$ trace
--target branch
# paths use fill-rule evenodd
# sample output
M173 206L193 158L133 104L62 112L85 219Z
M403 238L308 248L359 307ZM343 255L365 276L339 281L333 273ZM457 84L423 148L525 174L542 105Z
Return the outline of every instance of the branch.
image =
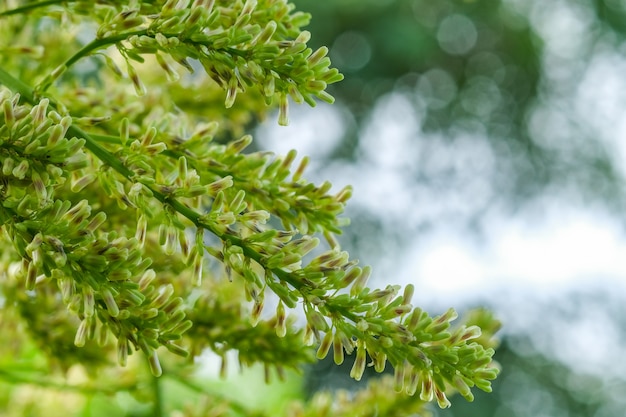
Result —
M23 14L36 9L52 5L66 3L66 0L43 0L45 1L33 2L20 7L13 9L7 10L3 12L0 12L0 18L2 17L14 15L19 14Z

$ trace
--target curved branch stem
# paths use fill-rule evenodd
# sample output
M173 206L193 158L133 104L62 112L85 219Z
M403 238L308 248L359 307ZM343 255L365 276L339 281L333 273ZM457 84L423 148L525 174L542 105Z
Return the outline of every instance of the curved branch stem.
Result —
M96 39L87 44L66 61L62 65L68 68L84 57L88 56L93 52L125 40L134 35L146 35L148 31L144 29L139 31L128 32L104 38Z
M65 3L67 1L61 0L45 0L43 1L35 2L27 4L23 6L13 9L7 10L3 12L0 12L0 18L3 17L20 14L26 13L30 11L35 9L57 4Z
M0 368L0 379L13 384L28 384L40 387L54 390L79 392L85 394L105 393L111 395L121 391L133 391L137 386L136 381L115 386L108 385L106 386L89 386L73 385L60 382L54 381L40 374L32 375L32 373L26 374L22 372L14 372Z
M164 402L160 378L150 374L151 380L152 389L154 397L153 400L154 400L153 417L165 417L164 408Z

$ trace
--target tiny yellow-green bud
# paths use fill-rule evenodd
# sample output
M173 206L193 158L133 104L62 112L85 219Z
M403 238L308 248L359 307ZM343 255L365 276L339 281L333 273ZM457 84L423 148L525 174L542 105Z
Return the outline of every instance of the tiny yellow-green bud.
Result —
M100 289L101 296L107 307L107 309L111 317L117 317L119 314L119 308L111 292L108 288L104 287Z
M123 336L119 336L119 337L117 341L117 356L118 362L120 366L125 367L127 363L127 360L129 347L127 339Z
M286 334L286 314L284 305L281 299L278 304L276 314L276 323L275 327L276 333L278 337L284 337Z
M230 204L230 208L233 213L237 213L237 214L241 212L245 209L246 205L245 200L244 202L245 195L245 191L241 190L240 189L232 200Z
M189 351L182 347L170 341L164 345L169 351L179 356L185 357L189 356Z
M455 387L458 391L465 399L469 401L473 401L474 397L469 386L461 376L457 374L453 377L452 381Z
M271 38L275 32L277 28L276 22L272 20L265 27L257 36L252 42L254 45L263 44L267 43Z
M340 365L344 362L344 352L343 345L341 339L341 333L338 329L333 336L333 357L335 364Z
M168 284L161 287L157 296L150 304L151 307L158 308L162 307L169 299L174 293L174 288L172 284Z
M130 131L129 123L129 119L125 117L121 120L121 121L119 129L120 138L122 145L124 145L125 146L129 139Z
M422 401L429 402L433 400L434 394L434 390L432 376L428 373L422 373L420 398Z
M266 76L266 77L263 83L263 93L266 97L270 98L274 95L275 91L275 78L271 73Z
M164 252L166 255L170 255L174 254L178 245L178 229L172 225L168 225L166 233L166 239L163 245Z
M325 358L327 355L330 349L333 339L333 335L332 331L328 331L325 335L317 351L316 356L320 360Z
M86 227L86 229L93 233L94 232L106 221L106 213L104 212L98 212L91 220Z
M257 325L259 321L264 306L264 302L263 298L260 298L254 303L253 308L251 314L250 320L251 324L253 327Z
M328 331L329 327L328 324L321 313L318 311L313 309L309 309L306 313L307 320L310 326L318 331L324 331L322 332Z
M135 89L136 94L139 96L144 96L146 92L145 86L144 85L141 81L136 71L132 65L128 61L127 64L127 69L128 75L132 82Z
M340 286L340 288L345 288L352 284L356 279L362 275L362 268L356 266L348 270L348 271L344 276L341 281Z
M356 358L350 373L350 376L357 381L360 381L365 369L366 361L366 350L363 346L358 346L357 349Z
M450 401L448 400L444 392L437 387L435 387L435 394L437 401L439 407L443 409L446 408L450 407L451 405Z
M209 184L209 194L215 196L215 199L213 203L213 207L218 206L218 198L220 195L220 191L229 188L233 186L233 180L231 176L226 176ZM223 199L223 193L220 198Z
M400 391L401 393L404 388L405 366L404 364L397 364L394 368L394 390L399 393Z
M96 343L101 347L105 346L107 344L108 334L108 326L105 324L98 321L98 325L96 329L96 336L95 334Z
M200 286L202 282L203 274L203 270L204 258L202 253L195 252L194 257L193 264L193 268L194 286Z
M328 53L328 48L324 46L323 46L319 48L306 59L311 67L314 66L320 62Z
M279 111L278 124L282 126L286 126L289 124L288 103L288 97L285 93L281 93L283 94L280 94L279 103Z
M414 293L414 288L413 284L409 284L405 287L403 295L402 304L403 305L410 305L412 297Z
M235 101L237 93L238 83L237 77L233 75L230 79L228 83L228 86L226 92L225 107L230 109L233 105Z
M15 122L16 118L15 117L14 108L12 102L6 99L3 103L4 118L4 122L9 128L12 127Z
M461 340L465 341L473 339L480 337L482 333L480 327L473 325L466 328L462 336L461 335Z
M305 30L303 30L297 37L294 41L294 43L300 43L305 44L309 41L311 37L311 33L309 31Z
M2 169L2 173L5 177L6 176L10 175L15 167L15 160L10 157L6 157L4 161L3 162Z
M70 188L72 192L77 193L83 190L87 186L95 181L97 178L96 174L92 173L87 173L89 174L79 175L73 176L71 183L71 187Z
M28 267L26 275L25 286L27 290L33 290L35 286L37 277L37 268L34 263L34 261L29 263L28 262ZM33 252L38 252L39 250L40 249L37 249Z
M65 130L61 124L57 124L50 129L50 132L47 139L47 146L51 148L55 146L58 142L65 134Z
M246 1L241 11L241 16L244 16L252 14L257 5L257 0L246 0Z
M361 274L356 279L352 285L350 291L350 295L353 297L357 297L366 286L371 272L371 266L366 266L361 270Z
M190 320L185 320L178 325L173 329L171 331L172 334L177 335L181 335L191 328L193 326L193 322Z
M130 270L126 269L116 269L118 270L111 271L107 276L107 278L111 281L125 281L129 279L130 279L132 274Z
M374 359L374 368L376 372L381 373L384 371L386 363L387 358L386 354L382 353L378 352L380 353L377 353L373 359Z
M31 109L31 114L33 118L33 124L38 125L44 123L47 110L49 103L49 99L43 98L37 105L33 106L32 111Z
M24 179L29 168L29 164L28 160L24 159L13 169L12 174L14 176L19 179Z
M412 396L416 393L419 382L419 375L418 371L414 368L412 368L408 376L408 380L405 386L405 391L407 395Z
M83 313L86 317L90 317L94 315L95 307L95 298L93 289L88 285L83 285Z
M154 270L150 269L147 269L143 274L139 282L139 287L140 291L145 291L148 287L153 281L156 277L156 274Z
M87 333L90 326L91 319L87 317L81 321L75 335L74 344L78 347L84 347L87 337Z
M58 278L58 285L61 291L62 299L64 303L68 304L70 300L74 294L74 281L70 278L62 276ZM53 271L59 271L58 269Z

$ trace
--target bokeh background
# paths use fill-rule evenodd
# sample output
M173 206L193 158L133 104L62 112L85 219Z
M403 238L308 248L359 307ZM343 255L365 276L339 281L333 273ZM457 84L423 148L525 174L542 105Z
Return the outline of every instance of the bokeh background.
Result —
M298 8L312 13L313 46L329 45L332 60L347 78L331 89L338 102L334 106L292 107L290 128L278 128L272 119L258 127L256 136L260 147L282 153L292 148L313 158L309 178L330 179L337 188L352 183L356 191L346 214L353 220L341 242L351 254L373 265L378 286L388 281L416 284L415 303L436 314L452 306L461 311L484 305L503 321L498 359L503 369L491 395L478 395L473 404L455 396L451 410L435 411L439 416L552 417L611 417L624 415L626 407L626 362L623 357L626 334L626 235L624 227L626 151L626 0L345 0L339 1L293 0ZM348 372L323 363L308 372L308 391L349 386Z

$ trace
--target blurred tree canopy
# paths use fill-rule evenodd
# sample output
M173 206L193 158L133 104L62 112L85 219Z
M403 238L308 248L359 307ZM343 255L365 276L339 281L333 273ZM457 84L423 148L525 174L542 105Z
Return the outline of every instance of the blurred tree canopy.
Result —
M462 189L464 183L453 178L472 175L472 171L453 172L459 164L435 178L425 167L429 159L439 157L443 148L429 144L440 139L452 145L468 135L493 156L494 168L486 179L491 187L491 197L466 219L470 222L494 205L513 210L547 196L574 204L600 207L619 216L625 207L623 152L620 148L620 120L626 98L623 77L626 60L622 57L626 38L626 2L619 0L346 0L338 2L294 0L300 9L312 12L312 43L330 45L330 57L347 78L332 87L332 93L347 111L343 113L349 127L331 159L357 162L363 140L362 129L375 115L377 103L397 93L412 107L401 114L414 113L421 129L411 140L423 143L414 157L415 163L406 173L419 186ZM505 335L497 357L504 367L502 377L494 386L494 395L438 413L443 416L483 415L500 417L538 415L603 416L618 415L624 404L614 393L624 387L624 380L604 380L601 369L591 374L580 373L529 343L527 334ZM417 239L403 227L393 246L380 238L391 234L380 219L364 210L350 213L361 236L369 234L377 239L356 239L349 243L358 247L357 252L388 254L402 246L397 240ZM319 373L311 372L309 390L332 388L334 375L326 374L321 363ZM451 158L462 159L467 146L445 147ZM395 146L390 136L379 135L380 147ZM578 297L576 306L589 305L588 297ZM415 206L437 204L436 200L416 201ZM460 203L473 204L464 193ZM533 409L535 402L549 408ZM338 377L335 386L344 386ZM441 216L430 220L442 222Z
M622 209L624 202L621 174L613 150L593 127L586 126L576 105L580 97L578 86L596 54L607 50L617 52L626 31L626 6L618 0L576 0L551 2L507 0L406 0L321 2L312 0L295 0L296 6L313 14L311 31L316 34L312 42L331 45L330 56L346 77L345 81L333 87L332 92L356 120L355 126L371 117L372 108L378 99L391 92L402 92L420 116L422 131L443 133L451 142L459 134L475 135L487 143L495 159L495 175L490 179L498 201L512 208L556 189L566 198L600 202L613 209ZM358 131L354 128L345 135L343 146L339 147L334 157L354 160L358 142ZM418 165L431 155L416 155L415 181L425 181ZM386 137L380 137L382 147Z

